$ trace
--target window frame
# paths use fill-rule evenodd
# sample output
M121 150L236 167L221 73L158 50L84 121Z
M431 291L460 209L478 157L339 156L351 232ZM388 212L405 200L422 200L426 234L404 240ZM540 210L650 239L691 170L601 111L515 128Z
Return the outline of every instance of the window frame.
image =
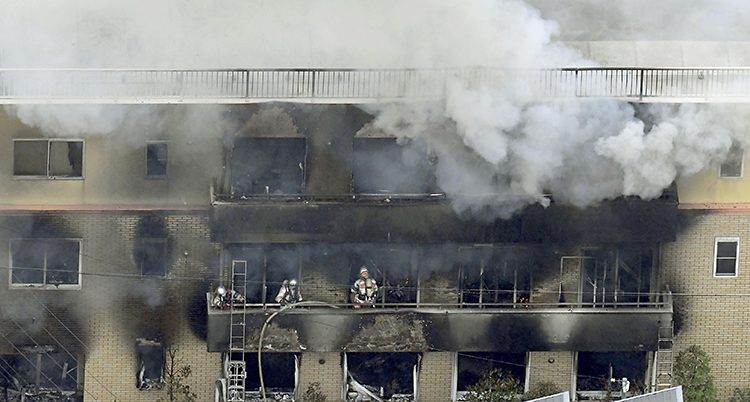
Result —
M14 138L12 141L11 169L13 179L22 180L85 180L86 163L85 161L86 147L85 140L81 138ZM51 144L54 142L62 142L66 143L73 142L81 142L81 176L59 176L50 174L50 158ZM46 175L18 175L15 173L16 143L19 142L47 142L46 165Z
M145 249L145 244L161 244L162 248L163 266L163 273L158 275L154 274L148 274L144 273L144 260L140 258L137 262L139 270L141 277L146 278L166 278L169 273L168 242L168 238L164 237L144 237L138 240Z
M44 290L80 290L82 286L83 269L82 264L83 258L83 239L79 238L13 238L8 241L9 274L8 281L10 289L19 289L30 288ZM39 241L69 241L78 243L78 282L75 284L53 284L47 283L47 250L44 251L44 260L43 283L13 283L13 254L12 243L16 241L30 241L28 240Z
M169 178L169 141L165 140L150 140L146 141L145 152L144 159L145 157L145 172L144 176L146 180L163 180ZM159 145L161 144L165 145L166 149L165 169L165 173L162 175L153 174L149 174L148 165L149 167L149 146L154 145Z
M722 236L720 237L715 237L714 242L713 265L713 278L737 278L739 275L739 263L740 241L740 236ZM718 261L720 258L718 255L718 245L723 242L727 243L734 242L735 244L735 258L734 275L720 274L717 273ZM726 257L720 257L724 259L729 259Z
M738 149L739 155L739 163L740 167L739 171L740 171L739 175L735 176L725 175L722 172L722 167L726 164L724 163L719 164L718 171L718 177L721 179L742 179L744 176L744 164L745 152L743 148L734 145L730 150L728 157L732 157L732 151L737 151Z

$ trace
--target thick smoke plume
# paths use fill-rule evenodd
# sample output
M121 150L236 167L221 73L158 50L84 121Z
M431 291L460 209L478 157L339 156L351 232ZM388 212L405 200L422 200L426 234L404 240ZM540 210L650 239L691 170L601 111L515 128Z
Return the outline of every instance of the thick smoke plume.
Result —
M186 1L78 1L62 4L49 0L40 3L8 2L0 19L0 67L191 68L270 67L488 67L516 69L595 65L558 41L559 37L577 39L649 39L730 39L735 31L740 39L747 36L746 23L735 17L749 11L743 2L697 0L682 2L669 1L670 7L648 4L648 13L635 15L629 10L643 10L638 0L621 1L617 6L594 0L571 0L565 3L535 0L541 11L519 0L504 0L320 1L288 0L275 2L235 0L218 2ZM699 172L724 160L734 142L744 146L748 140L742 133L749 112L743 106L663 106L636 111L630 104L613 101L533 102L521 96L511 81L496 86L475 88L456 83L449 85L446 98L427 103L377 106L371 109L376 115L375 126L400 138L420 138L437 157L437 185L453 199L457 210L492 217L509 215L531 202L548 203L544 195L551 192L556 200L582 207L625 194L653 198L678 178ZM130 110L112 112L106 107L72 107L61 111L35 106L18 106L13 109L25 123L62 135L81 133L117 133L136 120L145 125L164 124L164 118L134 115ZM674 17L675 10L684 10L691 17L690 32ZM219 108L202 121L221 121L223 111ZM597 21L607 21L615 30L598 29ZM590 32L568 33L590 25Z

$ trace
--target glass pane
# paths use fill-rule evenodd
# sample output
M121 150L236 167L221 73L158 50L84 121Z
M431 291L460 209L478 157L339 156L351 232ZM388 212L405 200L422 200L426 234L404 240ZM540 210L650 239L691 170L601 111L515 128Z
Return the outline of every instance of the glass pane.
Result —
M14 141L14 175L24 175L47 176L47 154L48 140L40 140L38 141Z
M79 141L50 141L50 176L65 177L82 177L83 148L83 142Z
M736 257L737 242L717 242L717 257L728 257L732 258Z
M731 276L735 275L735 271L736 259L717 259L716 270L716 275L724 275Z
M146 175L150 177L162 177L167 175L168 151L168 147L166 143L154 143L150 144L147 144L147 158Z
M33 240L15 240L11 242L12 266L11 274L12 276L12 283L25 284L42 284L44 280L44 244Z
M51 240L47 242L47 284L78 284L79 276L79 242L71 240Z

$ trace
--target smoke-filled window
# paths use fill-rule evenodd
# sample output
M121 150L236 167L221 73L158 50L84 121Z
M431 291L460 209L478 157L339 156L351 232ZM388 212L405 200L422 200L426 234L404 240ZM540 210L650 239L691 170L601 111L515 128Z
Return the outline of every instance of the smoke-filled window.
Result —
M417 384L419 362L421 357L419 353L346 353L345 358L347 373L347 401L371 400L373 395L385 401L392 400L404 401L412 400Z
M65 353L58 353L52 347L40 346L22 354L0 356L0 382L8 391L9 400L35 400L39 397L44 398L38 400L63 400L64 396L73 396L78 388L78 367L76 358Z
M645 386L645 375L648 365L647 352L579 352L577 360L577 391L584 391L580 395L585 397L589 396L598 398L599 394L586 394L585 391L620 391L620 383L611 379L621 380L626 377L633 388Z
M165 142L150 142L146 144L146 178L165 178L167 175L168 153L168 144Z
M738 266L738 259L739 237L719 237L715 239L715 243L714 277L733 277L737 276Z
M394 138L355 138L353 146L352 174L353 184L353 192L358 193L393 194L422 194L436 191L433 161L422 144L410 142L400 142Z
M142 390L160 388L164 382L163 378L165 361L165 350L162 344L158 341L146 339L136 339L136 348L138 360L138 369L136 377L137 388Z
M533 266L532 254L527 249L520 247L497 248L493 247L467 247L460 250L462 261L461 288L462 302L479 306L486 305L511 305L528 303L531 289L531 270Z
M82 140L54 140L50 139L36 140L17 139L13 141L13 176L24 177L63 178L82 178L83 168L83 154L84 144Z
M743 168L744 150L736 144L731 147L726 159L720 166L720 170L719 174L721 178L741 178L743 175Z
M80 240L72 239L15 239L10 241L11 263L11 284L26 286L33 285L43 286L47 285L64 288L77 287L80 283Z
M167 238L139 238L138 245L134 253L138 265L143 276L165 276L167 272Z
M235 140L231 155L231 190L233 195L237 196L259 194L297 194L303 191L305 174L305 162L306 144L304 138L246 138L242 137Z
M458 392L457 399L459 399L469 390L471 386L475 385L481 381L483 377L498 376L517 382L519 394L523 392L526 374L526 367L527 359L525 353L489 353L473 352L471 353L458 353L456 368L456 391Z

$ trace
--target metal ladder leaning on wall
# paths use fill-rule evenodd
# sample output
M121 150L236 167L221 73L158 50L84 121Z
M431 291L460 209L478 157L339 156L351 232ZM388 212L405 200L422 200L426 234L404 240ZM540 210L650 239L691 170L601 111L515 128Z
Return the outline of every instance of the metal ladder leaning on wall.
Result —
M658 344L655 356L653 382L655 386L655 391L663 390L672 387L673 381L674 356L673 351L674 324L671 320L668 326L662 326L658 328Z
M236 305L236 299L232 296L230 304L229 358L226 366L227 383L227 401L232 402L245 402L245 384L246 376L245 349L246 311L244 304L246 293L247 261L235 260L232 263L232 276L231 289L243 296L241 307Z

